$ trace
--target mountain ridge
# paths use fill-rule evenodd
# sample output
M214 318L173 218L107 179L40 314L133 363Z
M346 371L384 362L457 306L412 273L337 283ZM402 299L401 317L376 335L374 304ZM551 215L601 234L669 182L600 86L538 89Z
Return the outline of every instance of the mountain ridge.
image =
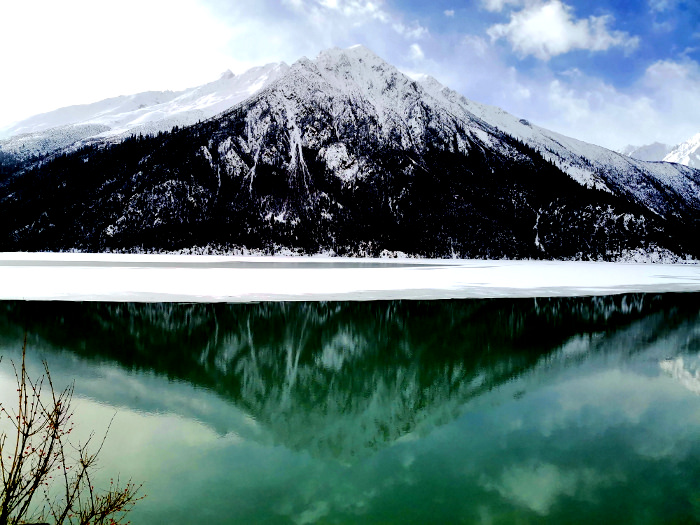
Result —
M135 94L113 97L89 104L73 105L30 117L0 130L0 151L14 155L21 160L33 156L40 157L67 148L75 148L90 142L105 140L118 141L133 134L151 134L169 130L176 126L187 126L214 116L248 97L285 72L289 66L283 62L254 67L237 76L227 69L217 80L202 85L178 91L148 91Z
M680 164L694 168L700 168L700 132L689 139L675 146L671 146L657 142L644 146L640 147L629 145L619 151L620 154L640 160L655 162L667 162Z
M305 253L376 254L384 250L424 256L574 258L616 258L626 251L666 249L678 255L698 255L694 240L700 211L700 172L680 165L645 163L541 128L498 109L473 102L428 77L413 80L363 46L323 51L314 61L302 57L249 96L218 115L171 133L133 137L118 143L91 144L51 161L34 165L0 183L0 211L7 225L0 235L2 249L57 250L177 250L209 244L267 250L292 249ZM37 184L56 189L37 191Z
M662 160L666 162L673 162L696 168L700 168L700 132L686 141L673 148Z

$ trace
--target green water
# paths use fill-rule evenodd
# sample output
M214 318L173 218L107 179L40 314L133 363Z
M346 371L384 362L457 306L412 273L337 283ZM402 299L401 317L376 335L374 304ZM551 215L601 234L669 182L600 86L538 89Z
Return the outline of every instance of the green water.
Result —
M103 430L116 412L102 455L99 476L103 481L117 473L143 483L146 496L128 517L133 524L223 523L696 523L700 521L700 296L694 293L589 298L411 302L218 304L214 305L0 302L0 400L13 399L10 360L17 360L26 331L30 369L35 371L46 358L56 384L75 382L78 437Z

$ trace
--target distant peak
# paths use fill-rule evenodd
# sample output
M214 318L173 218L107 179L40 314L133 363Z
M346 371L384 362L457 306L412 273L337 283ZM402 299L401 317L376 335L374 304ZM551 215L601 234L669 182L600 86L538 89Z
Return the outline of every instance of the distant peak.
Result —
M229 69L225 70L220 76L220 80L227 80L232 78L236 75Z
M427 92L432 95L435 96L440 93L445 89L445 86L433 77L427 74L413 74L409 76Z
M378 71L392 71L396 69L393 66L367 48L361 45L357 45L349 48L343 49L336 47L325 50L318 54L313 63L322 70L333 71L344 71L344 74L354 77L358 72L368 68Z
M698 133L696 134L687 141L689 142L696 143L700 143L700 133Z
M700 133L698 133L693 136L684 142L681 143L675 146L673 149L676 150L680 148L686 148L690 146L695 146L699 144L700 144Z
M415 81L421 84L435 87L441 89L445 87L445 86L432 76L427 74L417 74L413 77Z
M292 67L297 67L301 65L302 66L308 67L313 65L313 63L310 59L305 56L303 56L297 60L293 65Z
M700 168L700 132L684 142L674 147L663 160L669 162L674 162L696 168Z

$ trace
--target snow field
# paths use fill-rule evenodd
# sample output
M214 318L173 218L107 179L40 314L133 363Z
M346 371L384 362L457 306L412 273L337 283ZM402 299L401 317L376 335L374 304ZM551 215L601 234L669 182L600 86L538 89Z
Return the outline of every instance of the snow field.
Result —
M161 302L252 302L270 300L368 300L572 296L603 295L636 292L700 292L700 265L617 263L571 261L521 261L390 259L346 259L326 257L148 255L140 254L0 253L0 300L71 300Z

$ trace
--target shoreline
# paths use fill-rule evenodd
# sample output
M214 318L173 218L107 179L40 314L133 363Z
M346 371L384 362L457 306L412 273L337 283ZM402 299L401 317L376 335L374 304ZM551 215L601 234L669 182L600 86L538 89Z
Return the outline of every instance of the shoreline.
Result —
M14 252L0 254L0 300L40 300L144 302L223 302L298 301L499 298L590 296L631 293L700 292L700 265L569 261L421 259L397 259L342 258L326 256L242 256L142 254L33 253Z

